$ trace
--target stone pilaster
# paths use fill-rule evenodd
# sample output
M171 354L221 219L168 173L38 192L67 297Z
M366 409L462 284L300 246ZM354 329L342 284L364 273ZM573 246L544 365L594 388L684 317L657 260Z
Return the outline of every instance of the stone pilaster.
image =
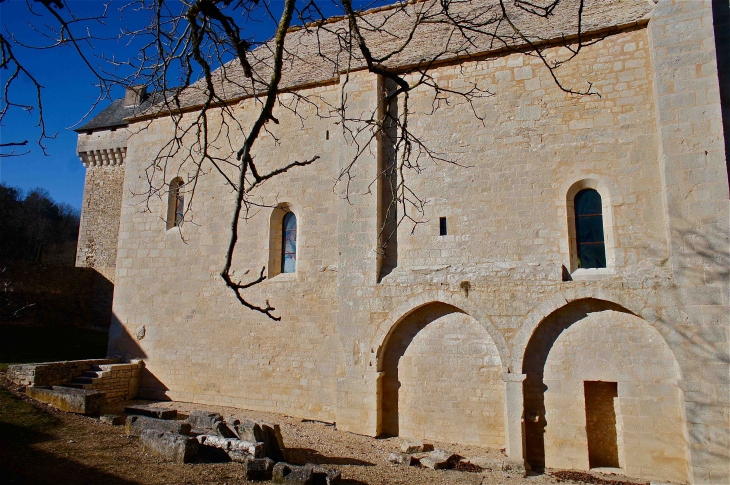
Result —
M681 336L682 349L674 348L682 372L691 466L692 483L730 483L730 369L728 365L728 348L727 317L730 313L727 276L730 209L728 201L728 178L723 130L712 4L710 0L700 1L667 0L658 2L649 25L652 61L655 73L656 113L660 161L670 254L669 260L675 285L675 309L668 308L663 320Z

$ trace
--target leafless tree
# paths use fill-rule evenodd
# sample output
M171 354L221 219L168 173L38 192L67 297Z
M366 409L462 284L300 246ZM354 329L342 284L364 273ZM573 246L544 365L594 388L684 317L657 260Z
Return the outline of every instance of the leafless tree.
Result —
M263 172L252 151L263 132L275 136L268 127L278 123L277 110L288 110L299 116L299 106L319 106L324 102L299 93L292 66L305 66L332 77L343 76L345 88L351 72L364 69L381 77L385 89L379 105L366 115L350 112L345 95L338 106L327 104L318 116L335 118L345 137L356 146L355 154L342 171L337 183L343 185L346 198L355 165L380 139L387 142L390 154L377 177L387 185L391 198L379 237L385 247L395 228L406 220L417 225L425 203L407 183L406 171L419 172L426 161L452 164L457 170L461 161L441 152L413 132L409 124L410 96L415 89L428 89L432 95L432 114L449 103L462 103L483 123L478 107L480 99L498 94L474 83L458 90L441 84L433 74L435 66L477 58L485 52L514 51L539 58L559 88L572 95L596 95L588 79L583 86L568 86L561 80L559 68L600 37L585 37L586 24L600 22L600 13L587 14L586 0L415 0L387 5L368 3L353 4L352 0L283 0L283 4L267 0L134 0L115 8L125 12L146 13L151 21L144 28L122 32L122 38L144 40L138 57L125 62L107 58L108 65L125 69L126 76L113 75L84 58L98 79L102 96L107 93L111 83L140 84L157 93L153 104L138 114L140 120L167 115L174 123L174 134L160 149L146 171L148 186L145 200L166 196L169 179L185 172L185 221L195 223L190 212L201 177L218 176L235 194L230 239L220 276L242 305L278 321L270 302L253 302L246 298L245 290L265 280L265 267L251 281L241 281L234 276L233 260L237 247L240 222L253 215L263 202L251 195L262 183L288 171L303 168L319 159L320 153ZM29 9L35 6L45 9L44 15L57 23L44 34L55 33L55 42L79 46L93 41L92 37L74 37L73 25L91 20L75 18L64 0L28 0ZM12 47L19 39L1 33L2 68L15 70L5 85L0 123L10 108L17 107L7 96L20 71L37 85L41 141L47 136L43 122L40 86L16 58ZM235 107L242 98L255 101L258 112L253 123L243 124L236 116ZM275 34L266 42L258 42L253 32L263 24L271 25ZM294 98L294 102L282 102L282 93ZM592 1L593 10L602 10L598 1ZM548 47L563 46L558 55ZM439 39L424 45L423 38ZM145 129L146 123L134 125Z

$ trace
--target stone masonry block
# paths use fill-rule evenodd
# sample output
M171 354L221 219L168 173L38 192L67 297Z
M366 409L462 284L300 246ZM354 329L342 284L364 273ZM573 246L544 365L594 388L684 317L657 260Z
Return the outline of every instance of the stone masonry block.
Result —
M143 431L139 438L144 451L155 453L167 460L177 463L188 463L194 459L198 452L199 444L197 440L191 437L169 432L149 429Z

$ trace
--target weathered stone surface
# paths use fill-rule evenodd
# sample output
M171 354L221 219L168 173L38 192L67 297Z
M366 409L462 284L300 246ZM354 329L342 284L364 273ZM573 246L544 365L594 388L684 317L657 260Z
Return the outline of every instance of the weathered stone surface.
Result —
M155 453L163 458L176 463L188 463L194 459L197 454L199 449L199 442L194 438L164 431L159 431L151 429L147 429L142 432L140 436L140 441L144 451Z
M177 434L188 435L191 429L190 424L183 421L167 420L142 416L128 416L125 425L125 430L128 435L135 436L139 436L146 430L164 431Z
M219 437L224 438L232 438L239 439L239 437L224 421L219 421L214 424L213 428Z
M415 439L405 439L401 444L401 449L403 453L416 453L424 451L424 445L422 441Z
M222 449L226 451L231 451L256 458L263 458L265 455L265 445L261 442L257 443L240 440L236 438L223 438L219 436L211 435L196 435L196 440L203 446L213 447Z
M235 431L241 440L256 442L264 442L265 434L258 423L249 420L245 420L234 427Z
M230 427L236 426L240 424L241 420L238 418L234 416L228 416L223 419L224 422Z
M222 420L222 416L220 414L203 411L195 410L190 413L186 421L194 428L213 429L214 425L218 422Z
M328 468L313 464L307 464L303 467L310 469L312 474L312 481L313 485L341 485L341 472L337 470Z
M121 425L125 423L125 417L120 415L106 414L99 417L100 421L104 423L116 426Z
M106 401L105 392L56 386L50 388L38 387L30 387L26 389L26 393L32 398L50 405L62 411L83 414L96 414Z
M419 463L419 459L413 455L408 453L398 453L394 452L389 455L389 462L394 464L405 465L411 466Z
M267 457L263 458L255 458L247 457L244 461L244 473L247 480L271 480L273 475L273 470L275 463L273 460Z
M274 466L272 476L272 482L276 484L303 485L313 485L312 467L292 465L284 462L279 462Z
M436 449L420 460L421 465L436 470L452 467L458 455L449 452L441 449Z
M177 410L144 405L134 405L130 406L125 406L124 412L130 415L137 415L163 419L174 419L177 415Z
M259 422L258 424L264 434L263 436L266 450L266 455L276 461L285 461L287 457L286 449L284 444L279 424L271 424L263 422Z

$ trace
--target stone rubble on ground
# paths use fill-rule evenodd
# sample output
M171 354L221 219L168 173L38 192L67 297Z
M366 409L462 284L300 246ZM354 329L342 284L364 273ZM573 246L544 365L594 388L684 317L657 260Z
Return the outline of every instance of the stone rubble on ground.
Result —
M236 438L223 438L219 436L209 435L198 435L196 438L199 444L203 446L218 448L228 452L249 456L256 458L261 458L265 456L265 449L264 444L260 442L256 443L240 440Z
M194 438L174 433L163 431L159 431L152 429L145 429L140 436L140 441L144 451L153 453L175 463L189 463L196 457L199 449L198 441Z
M273 475L273 470L275 463L270 457L258 458L247 457L244 461L244 474L247 480L271 480Z
M120 415L109 414L105 414L100 416L99 420L103 423L116 426L124 424L126 420L124 416Z
M216 422L222 421L222 417L221 414L195 410L191 412L188 417L187 421L191 426L192 428L209 429L213 429Z
M124 407L124 412L129 415L136 415L162 419L174 419L177 415L177 410L173 409L169 409L145 405L132 405Z
M312 485L312 469L304 466L298 466L283 462L279 462L274 466L272 474L272 482L276 484L299 485Z
M189 435L191 428L190 424L183 421L167 420L142 416L137 416L133 415L126 418L125 429L127 435L136 436L140 436L144 431L148 429L167 432L184 435Z
M435 470L453 467L453 466L457 460L458 455L454 454L442 449L435 449L419 461L421 465Z
M236 433L223 421L219 421L214 424L213 429L218 436L222 438L231 439L235 438L236 439L240 439L237 433Z
M415 439L405 439L401 444L401 452L409 454L423 452L425 448L424 449L424 444L422 441Z

